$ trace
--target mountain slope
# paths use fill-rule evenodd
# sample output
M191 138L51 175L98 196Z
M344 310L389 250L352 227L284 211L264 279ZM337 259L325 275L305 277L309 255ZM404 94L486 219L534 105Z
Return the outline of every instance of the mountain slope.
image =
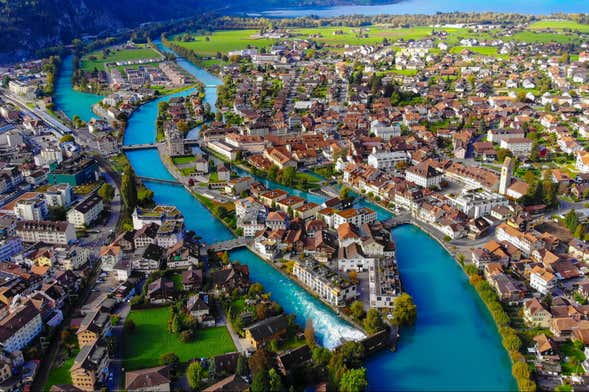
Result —
M171 1L157 0L0 0L0 53L12 53L18 55L26 55L37 49L62 44L69 44L73 38L88 34L94 34L123 27L134 27L143 22L164 20L194 16L206 11L222 10L235 11L250 9L260 10L264 8L298 6L324 6L349 3L361 4L393 2L396 0L234 0L230 1L220 0L175 0Z

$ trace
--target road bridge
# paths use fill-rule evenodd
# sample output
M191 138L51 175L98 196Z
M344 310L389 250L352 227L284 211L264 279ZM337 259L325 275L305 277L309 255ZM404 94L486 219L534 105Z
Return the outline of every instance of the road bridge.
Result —
M154 143L152 144L139 144L125 145L120 148L124 151L142 150L147 149L157 149L158 145Z
M248 240L242 237L228 240L215 243L208 246L208 250L216 252L223 251L229 251L243 247L248 246Z
M407 212L403 212L403 213L394 216L385 221L383 221L383 225L388 229L391 229L401 225L408 224L412 223L412 218L411 213Z
M163 179L150 177L142 176L137 176L137 178L143 181L159 183L165 184L176 185L182 185L181 183L174 179Z

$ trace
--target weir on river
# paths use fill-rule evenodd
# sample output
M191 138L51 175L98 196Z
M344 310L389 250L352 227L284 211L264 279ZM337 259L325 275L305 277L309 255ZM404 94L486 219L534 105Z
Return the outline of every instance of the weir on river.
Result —
M438 243L413 226L405 225L392 230L397 247L397 257L404 289L413 296L418 308L418 318L416 327L402 330L397 352L385 351L370 359L367 364L370 390L476 390L503 391L516 389L508 356L502 347L500 337L488 312L458 265ZM343 339L360 339L364 334L339 318L333 311L246 249L231 252L231 258L247 264L250 268L252 279L262 283L276 301L282 305L286 312L295 314L298 323L304 325L306 318L312 318L320 343L327 347L334 347ZM202 205L183 188L163 183L145 182L153 192L157 203L175 205L183 212L187 228L196 232L209 244L233 238L231 233ZM130 118L124 140L124 144L149 144L155 141L155 122L158 102L171 98L167 96L143 105ZM128 151L128 157L138 176L170 180L175 180L161 162L156 149ZM180 58L177 63L209 87L222 82L209 73ZM323 202L321 197L262 180L267 186L281 188L314 202ZM68 102L68 91L59 91L61 108L70 117L76 114ZM386 220L392 216L387 211L362 200L360 204L375 209L379 219ZM206 99L214 109L216 98L216 88L205 88ZM71 73L61 72L60 78L71 78ZM63 80L57 83L58 88L69 85ZM174 95L188 95L193 91L185 91ZM71 100L79 99L73 91ZM160 50L169 51L156 42Z

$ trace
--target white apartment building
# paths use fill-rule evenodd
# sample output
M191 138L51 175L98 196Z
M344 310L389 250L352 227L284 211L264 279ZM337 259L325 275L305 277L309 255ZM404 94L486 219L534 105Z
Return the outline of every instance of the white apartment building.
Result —
M22 252L23 248L22 244L19 238L4 238L0 240L0 262L9 260L13 256Z
M355 253L347 252L344 247L340 246L339 250L340 249L337 261L338 270L344 273L351 272L349 271L363 272L368 271L369 266L374 262L374 258L366 256L359 252Z
M252 197L248 197L235 201L235 212L237 217L243 217L252 213L260 214L262 215L266 215L267 211L265 206L257 201Z
M530 139L523 137L518 137L516 138L508 138L502 139L500 143L500 147L506 149L510 151L517 157L529 157L532 151L533 143Z
M357 286L345 280L337 273L331 270L318 262L310 261L300 262L302 261L295 261L293 269L293 275L306 286L315 294L324 301L333 306L343 306L350 301L355 299L358 295Z
M541 267L537 266L534 267L530 276L530 286L540 293L545 295L551 292L551 290L555 287L557 282L557 278L550 272Z
M400 124L391 124L389 125L385 123L378 120L373 120L371 124L370 132L386 141L393 137L401 136L401 129Z
M24 348L35 338L41 333L43 325L40 313L30 302L18 308L0 321L0 345L2 349L10 353Z
M73 190L70 184L65 183L61 184L58 184L48 187L44 194L47 203L49 207L66 207L70 205L72 201L72 194Z
M2 134L0 134L0 145L11 147L15 148L23 143L23 138L20 132L16 130L12 130L5 132Z
M37 84L22 82L18 80L11 80L8 84L9 90L13 93L17 95L22 96L28 99L33 99L38 88Z
M457 196L453 197L450 195L446 195L447 198L453 206L459 209L471 218L476 218L490 214L492 209L497 206L508 206L509 204L508 200L502 196L488 191L478 190L465 190Z
M497 241L506 241L522 251L527 257L535 250L544 248L544 242L531 233L524 233L502 222L496 229Z
M57 148L48 148L43 150L38 154L34 156L34 161L36 166L41 167L50 165L52 163L60 163L64 160L62 149L55 147Z
M61 221L60 222L44 221L21 221L17 223L16 232L17 236L24 242L28 243L43 242L48 244L61 245L66 245L76 240L76 234L74 226L70 223Z
M237 228L241 228L243 231L243 237L254 237L257 232L265 229L265 222L260 223L256 218L250 221L246 220L238 220L237 224Z
M14 208L14 212L17 217L22 220L39 221L45 219L48 213L48 207L46 202L43 198L39 197L34 197L36 198L19 200L16 204Z
M104 209L104 204L102 200L98 195L94 194L79 203L67 212L67 221L78 228L90 226L94 221L96 221Z
M165 221L159 228L156 237L156 244L161 247L166 248L166 249L174 246L183 239L184 233L184 227L183 222L173 221Z
M406 170L406 180L420 186L424 188L439 187L443 178L443 173L440 172L427 162L423 162L411 167Z
M231 161L235 160L237 156L238 149L234 148L223 141L209 141L206 147L217 153L221 155L225 158Z
M394 301L401 293L401 288L399 276L396 270L395 262L395 258L386 258L384 259L374 259L369 265L369 299L371 308L382 309L393 309Z
M55 248L55 254L56 262L62 266L66 270L77 270L88 262L89 258L89 250L86 248L78 246L73 246L69 248Z
M333 217L334 227L336 230L342 223L348 223L353 224L359 227L366 223L371 223L376 221L377 217L376 212L366 207L363 207L358 209L352 208L341 211L336 212Z
M400 162L409 161L409 156L406 151L392 151L378 150L375 148L372 153L368 156L367 163L371 166L375 168L384 170L387 169L395 168L396 164Z
M489 129L487 133L487 141L495 143L499 143L503 140L514 138L525 138L525 132L520 129L509 129Z
M133 226L135 230L139 230L148 225L155 223L161 226L164 221L183 221L184 219L179 210L173 206L159 205L152 209L148 209L136 208L132 215Z

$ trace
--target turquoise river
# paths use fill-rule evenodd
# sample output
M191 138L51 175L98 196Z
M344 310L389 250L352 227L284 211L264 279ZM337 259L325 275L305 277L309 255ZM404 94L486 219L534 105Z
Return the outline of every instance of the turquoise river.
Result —
M412 295L418 307L418 321L414 328L403 329L397 352L385 351L369 359L367 365L370 390L379 391L400 390L473 391L505 391L517 389L511 374L510 361L489 313L470 285L463 271L451 257L437 242L415 227L407 225L394 230L393 235L397 245L397 257L404 289ZM296 315L297 322L303 325L307 318L312 318L321 345L332 348L345 339L358 339L363 336L361 332L341 319L329 308L248 250L233 251L231 257L249 266L253 280L260 282L283 307L285 311ZM157 203L175 205L184 213L187 228L195 231L209 243L229 238L233 235L219 222L188 192L182 187L157 183L146 183L154 192ZM57 84L56 101L58 108L71 117L78 114L84 121L93 116L88 106L99 100L99 96L84 94L74 91L71 86L72 56L65 59ZM158 102L170 96L146 103L131 116L124 140L127 145L153 142L155 138L155 122ZM173 178L162 163L156 149L129 152L128 157L138 176L166 179ZM206 85L206 99L213 107L216 99L216 86L222 83L215 76L180 58L177 63ZM321 201L321 197L286 188L293 193L314 201ZM389 216L389 212L373 206L381 219ZM279 185L265 181L268 186L275 187ZM192 91L185 91L176 95L186 95ZM166 50L158 43L161 50Z

